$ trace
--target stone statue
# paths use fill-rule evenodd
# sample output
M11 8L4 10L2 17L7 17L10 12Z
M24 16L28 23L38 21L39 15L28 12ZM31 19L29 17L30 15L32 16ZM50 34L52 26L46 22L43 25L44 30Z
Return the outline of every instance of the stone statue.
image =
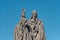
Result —
M25 9L22 9L22 14L21 19L19 23L18 25L17 23L17 25L14 32L14 40L46 40L45 37L44 27L42 21L40 20L38 20L37 16L37 12L35 10L32 12L32 16L30 20L27 20L25 16Z

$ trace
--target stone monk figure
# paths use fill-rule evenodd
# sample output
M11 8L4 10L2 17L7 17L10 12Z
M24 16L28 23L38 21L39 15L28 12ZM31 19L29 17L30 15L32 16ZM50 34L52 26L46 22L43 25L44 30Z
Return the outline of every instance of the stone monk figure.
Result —
M35 10L32 12L32 16L30 20L27 20L25 16L25 9L23 9L22 12L21 20L20 21L18 25L17 23L17 25L14 32L14 40L46 40L45 35L44 27L42 21L40 20L38 20L37 13Z

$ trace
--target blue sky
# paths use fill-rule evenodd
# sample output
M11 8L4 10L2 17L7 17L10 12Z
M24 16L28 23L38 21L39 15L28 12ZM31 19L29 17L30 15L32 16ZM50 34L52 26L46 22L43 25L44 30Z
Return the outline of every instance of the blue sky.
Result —
M0 0L0 40L13 40L14 36L14 29L16 25L16 23L17 25L20 20L22 9L23 8L27 9L26 10L26 14L25 14L27 19L29 19L31 17L33 9L34 10L36 10L38 14L38 18L42 20L44 24L46 35L46 40L60 40L60 0Z

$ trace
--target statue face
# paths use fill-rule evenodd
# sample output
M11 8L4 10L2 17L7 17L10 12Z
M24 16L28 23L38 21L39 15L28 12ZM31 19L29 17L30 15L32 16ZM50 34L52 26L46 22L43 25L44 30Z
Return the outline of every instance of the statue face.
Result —
M36 18L37 16L37 12L34 10L32 13L33 18Z
M33 17L36 17L36 13L33 13Z
M36 16L38 16L34 13L32 16L34 20L36 20Z

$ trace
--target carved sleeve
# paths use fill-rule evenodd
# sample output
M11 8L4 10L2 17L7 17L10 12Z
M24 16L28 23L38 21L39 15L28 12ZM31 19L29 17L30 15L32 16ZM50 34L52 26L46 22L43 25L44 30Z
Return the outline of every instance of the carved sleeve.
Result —
M17 40L17 34L16 29L15 27L14 36L14 40Z
M41 36L41 40L45 40L45 33L43 23L41 21L40 26Z

